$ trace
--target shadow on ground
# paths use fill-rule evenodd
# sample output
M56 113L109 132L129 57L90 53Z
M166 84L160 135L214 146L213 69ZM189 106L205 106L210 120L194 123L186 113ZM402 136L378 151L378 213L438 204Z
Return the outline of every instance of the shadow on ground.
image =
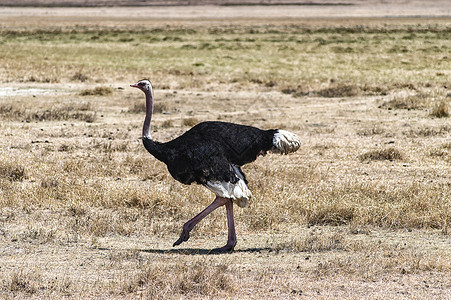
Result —
M242 253L259 253L263 251L273 251L273 249L266 247L261 248L255 248L241 249L235 250L231 252L219 253L211 253L211 249L192 248L170 249L132 249L138 251L147 253L162 254L168 254L191 255L215 255L219 254ZM97 248L100 250L116 250L111 248L106 248Z

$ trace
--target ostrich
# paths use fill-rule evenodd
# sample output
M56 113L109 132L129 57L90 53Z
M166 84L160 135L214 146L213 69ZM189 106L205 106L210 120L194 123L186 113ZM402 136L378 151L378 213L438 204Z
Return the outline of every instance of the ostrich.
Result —
M213 192L216 196L213 202L196 216L184 224L182 232L179 238L172 246L177 246L189 239L191 230L205 217L217 208L225 205L227 214L228 238L225 246L211 250L211 253L219 253L233 251L237 241L235 230L233 212L233 202L241 207L246 207L251 196L251 192L248 187L246 177L240 167L245 164L255 161L259 155L264 156L268 151L283 154L294 152L300 147L300 141L297 135L280 129L262 130L254 127L218 121L209 121L200 123L172 141L161 143L154 141L151 137L150 125L153 111L153 95L152 86L149 80L145 79L129 86L137 88L144 92L146 97L146 114L142 130L142 140L145 148L157 159L166 164L169 172L173 178L184 184L190 184L195 182L204 186Z

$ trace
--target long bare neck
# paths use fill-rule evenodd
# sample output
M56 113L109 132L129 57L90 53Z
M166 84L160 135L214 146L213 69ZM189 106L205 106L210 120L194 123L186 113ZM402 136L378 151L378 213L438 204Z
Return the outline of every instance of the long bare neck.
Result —
M153 141L151 137L151 132L150 127L153 111L153 97L152 88L148 89L150 90L145 91L146 99L146 115L143 126L142 131L142 139L144 146L148 151L150 153L157 158L157 159L166 163L167 161L168 150L163 144Z
M149 90L145 92L146 98L146 115L143 126L142 131L142 137L144 138L153 139L151 138L150 125L151 121L153 112L153 95L152 88L149 89Z

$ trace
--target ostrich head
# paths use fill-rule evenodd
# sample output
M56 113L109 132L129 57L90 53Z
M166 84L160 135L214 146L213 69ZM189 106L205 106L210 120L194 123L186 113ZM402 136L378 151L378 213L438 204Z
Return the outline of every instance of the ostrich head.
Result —
M143 79L141 80L135 84L131 84L130 86L133 87L138 88L144 92L145 93L149 92L152 93L152 86L150 81L146 79Z

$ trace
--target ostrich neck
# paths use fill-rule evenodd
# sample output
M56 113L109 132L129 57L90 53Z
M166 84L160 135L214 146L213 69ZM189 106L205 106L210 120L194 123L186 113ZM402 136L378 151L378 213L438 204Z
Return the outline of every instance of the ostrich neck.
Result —
M142 139L144 146L148 151L150 153L160 161L167 162L168 149L163 144L156 142L152 140L151 135L150 125L152 117L153 111L153 98L152 89L146 92L146 115L143 126L142 131Z
M153 97L152 90L150 90L145 93L146 97L146 115L143 126L142 131L142 136L143 138L147 138L151 140L150 125L152 117L153 111Z

